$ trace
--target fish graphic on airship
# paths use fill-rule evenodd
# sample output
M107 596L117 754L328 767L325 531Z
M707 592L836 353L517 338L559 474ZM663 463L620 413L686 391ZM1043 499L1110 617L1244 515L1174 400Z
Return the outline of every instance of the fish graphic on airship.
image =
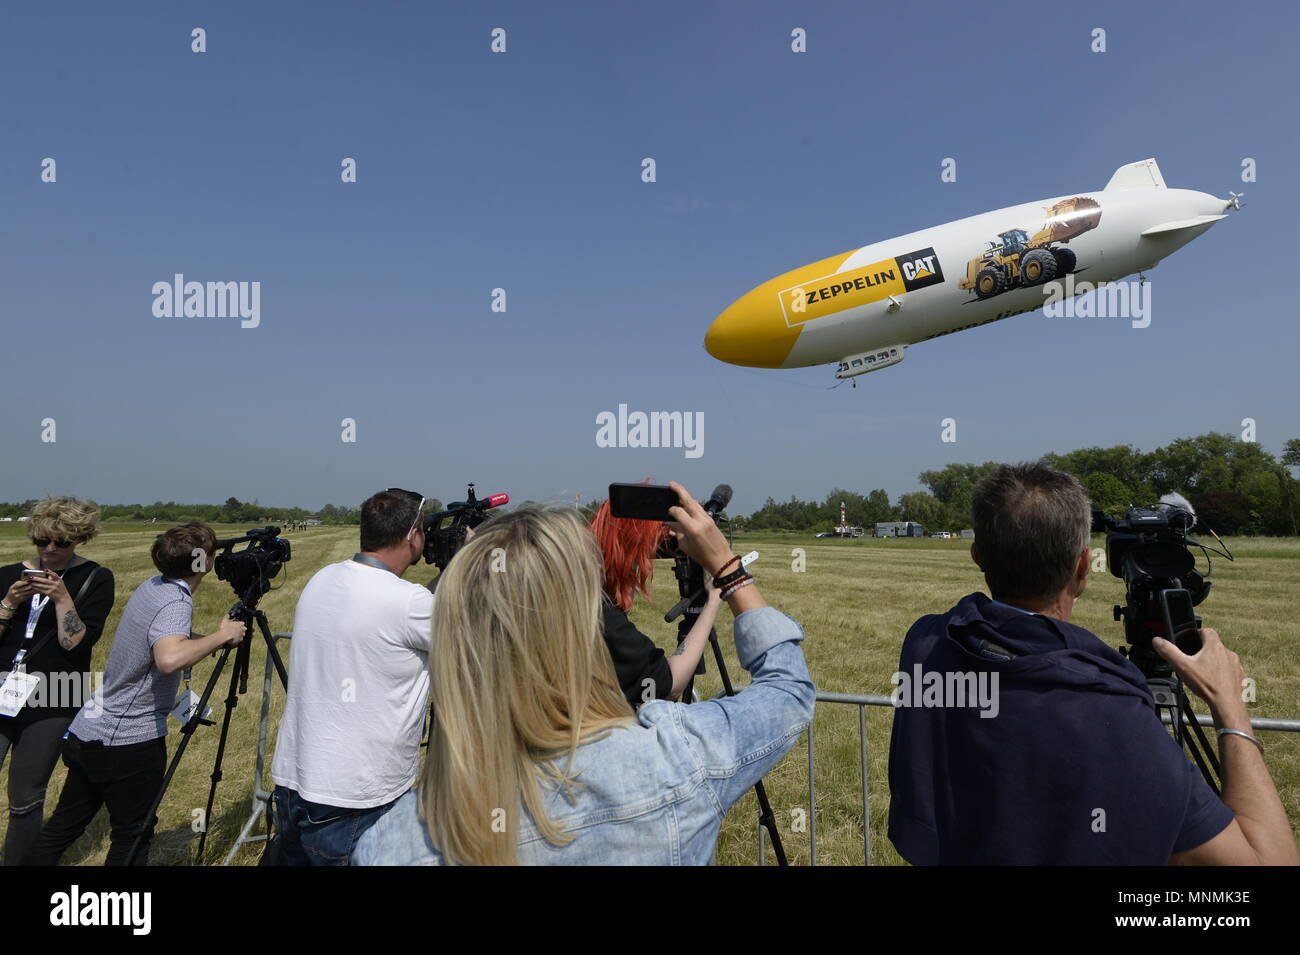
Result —
M705 336L705 347L714 358L736 365L767 368L796 368L836 362L836 378L850 378L902 362L908 345L1041 308L1049 293L1062 297L1062 278L1087 272L1087 283L1065 285L1066 295L1146 271L1200 235L1239 205L1236 193L1226 200L1202 192L1167 188L1155 158L1119 167L1102 191L1036 201L985 213L866 246L810 264L765 282L736 300L715 319Z

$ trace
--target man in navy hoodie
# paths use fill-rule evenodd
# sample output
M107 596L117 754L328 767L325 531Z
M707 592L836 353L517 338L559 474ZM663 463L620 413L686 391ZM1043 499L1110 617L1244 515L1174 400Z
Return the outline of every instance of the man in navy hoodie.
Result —
M1038 463L1001 467L977 485L972 502L975 537L971 552L994 598L971 593L946 614L921 617L905 638L898 672L889 766L891 797L889 836L903 858L915 865L1042 865L1297 864L1296 844L1241 699L1242 665L1211 628L1202 630L1203 648L1192 657L1157 637L1153 645L1191 689L1208 702L1218 735L1223 782L1223 799L1215 795L1158 719L1146 679L1134 665L1093 634L1069 622L1074 603L1085 589L1090 563L1090 502L1077 480Z

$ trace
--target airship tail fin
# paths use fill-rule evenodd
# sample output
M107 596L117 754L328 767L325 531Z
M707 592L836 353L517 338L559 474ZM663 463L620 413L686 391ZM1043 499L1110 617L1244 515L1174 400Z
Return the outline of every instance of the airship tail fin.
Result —
M1151 158L1119 167L1105 187L1104 191L1139 189L1165 189L1166 185L1155 158Z

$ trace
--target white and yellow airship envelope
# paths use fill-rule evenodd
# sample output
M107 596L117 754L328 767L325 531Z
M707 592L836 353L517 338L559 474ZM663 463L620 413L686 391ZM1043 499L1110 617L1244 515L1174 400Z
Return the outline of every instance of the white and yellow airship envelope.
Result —
M773 278L737 299L714 320L704 339L709 354L729 364L768 368L793 368L838 362L837 377L847 378L900 362L908 345L1036 309L1052 297L1058 299L1153 268L1159 261L1203 233L1238 203L1195 191L1168 189L1154 158L1120 167L1102 191L1037 201L973 216L826 258Z

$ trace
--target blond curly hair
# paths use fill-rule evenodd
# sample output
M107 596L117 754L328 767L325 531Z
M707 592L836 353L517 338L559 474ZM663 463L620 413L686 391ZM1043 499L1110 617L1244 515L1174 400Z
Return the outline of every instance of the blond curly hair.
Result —
M40 539L68 540L78 544L88 541L98 534L101 511L95 502L67 496L45 498L33 507L28 528L29 537L34 541Z

